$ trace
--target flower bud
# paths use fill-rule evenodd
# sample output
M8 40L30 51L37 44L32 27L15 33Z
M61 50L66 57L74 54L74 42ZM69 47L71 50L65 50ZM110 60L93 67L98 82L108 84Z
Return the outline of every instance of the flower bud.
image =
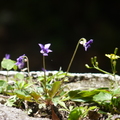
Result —
M115 55L117 53L118 49L119 48L115 48L114 53Z
M89 68L91 67L87 64L85 64L86 69L87 68Z
M95 62L95 66L98 67L98 62Z
M94 61L92 56L91 59L91 63L94 64Z
M97 60L97 57L95 55L94 57L94 62L98 61Z
M80 41L80 44L85 45L86 41L87 42L85 38L82 38L78 41Z

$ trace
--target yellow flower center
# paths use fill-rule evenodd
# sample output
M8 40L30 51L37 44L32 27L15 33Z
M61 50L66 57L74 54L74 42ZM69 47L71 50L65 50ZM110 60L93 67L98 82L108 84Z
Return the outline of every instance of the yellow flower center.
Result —
M114 59L112 60L120 58L120 56L113 54L106 54L104 55L110 59Z

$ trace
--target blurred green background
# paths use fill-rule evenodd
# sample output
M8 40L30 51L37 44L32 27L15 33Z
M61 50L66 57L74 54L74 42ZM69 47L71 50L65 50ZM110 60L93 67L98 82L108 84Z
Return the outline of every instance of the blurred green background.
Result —
M66 70L76 45L78 41L81 37L85 37L88 40L93 38L94 42L87 52L85 52L83 46L80 45L73 63L71 67L70 72L99 72L95 70L90 70L83 66L87 63L90 64L90 58L94 56L98 56L99 66L105 70L111 72L110 62L108 58L105 57L105 54L113 53L115 47L119 48L120 40L120 1L96 0L67 0L63 1L57 0L1 0L0 3L0 59L2 59L6 53L11 54L11 59L17 60L15 59L24 53L29 57L30 63L30 69L36 71L41 70L42 66L42 56L39 51L40 49L38 43L46 44L47 43L51 43L51 47L49 48L53 50L46 59L46 66L48 70L59 70L60 66L64 71ZM120 74L120 63L118 59L117 74ZM118 50L118 55L120 55L120 50Z

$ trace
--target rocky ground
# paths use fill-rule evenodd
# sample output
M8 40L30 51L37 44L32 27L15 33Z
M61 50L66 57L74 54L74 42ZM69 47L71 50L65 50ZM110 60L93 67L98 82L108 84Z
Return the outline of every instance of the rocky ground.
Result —
M82 74L76 73L72 73L69 77L69 82L65 83L65 85L67 85L71 90L80 89L96 88L101 87L108 87L110 84L111 79L113 81L114 81L115 78L118 81L120 80L120 76L115 75L117 76L114 78L112 78L114 77L109 75L97 73L80 73ZM47 118L41 118L29 117L25 112L20 109L15 108L6 106L2 104L0 104L0 120L51 120ZM40 72L30 72L31 76L35 79L40 75L44 73ZM5 71L0 71L0 79L6 79L7 72ZM17 72L11 71L9 73L9 79L11 83L12 81L12 76ZM58 71L53 71L52 74L54 74ZM1 97L0 95L0 102L2 103ZM101 118L100 120L105 120L105 118ZM47 74L51 73L51 71L47 73ZM91 120L89 119L85 118L87 119L85 120ZM65 90L67 90L66 88Z
M29 117L25 112L20 109L15 108L6 106L1 104L0 105L0 120L51 120L47 118L37 118Z

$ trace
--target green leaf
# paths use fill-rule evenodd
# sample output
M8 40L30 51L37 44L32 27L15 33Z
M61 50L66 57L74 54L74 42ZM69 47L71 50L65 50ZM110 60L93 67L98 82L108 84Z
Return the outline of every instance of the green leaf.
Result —
M24 92L20 90L16 90L15 93L17 96L18 97L21 99L24 99L26 95L25 94Z
M26 84L25 81L18 81L18 85L20 89L23 89L25 84Z
M84 91L78 90L70 91L68 94L70 98L72 101L81 102L88 102L93 101L93 96L97 94L102 91L105 92L109 92L105 90L107 89L95 89L93 90L82 90Z
M43 93L44 92L43 87L36 87L36 89L39 93Z
M110 93L100 92L100 93L94 96L93 99L94 101L99 102L106 101L110 101L112 99L112 95Z
M0 87L6 86L7 82L4 80L0 80Z
M81 90L73 90L75 91L70 91L68 94L71 99L78 98L80 97L79 92L80 94Z
M15 61L14 61L10 59L3 59L1 63L2 68L9 70L8 71L12 69L15 65Z
M39 76L37 79L37 81L43 81L44 79L44 77L43 76Z
M0 93L1 93L6 90L8 85L6 81L4 80L0 80Z
M54 82L52 86L52 90L49 91L49 95L52 99L58 91L60 87L61 83L61 81L58 81Z
M71 112L73 108L74 107L70 105L69 108L69 109Z
M33 85L32 83L28 83L24 84L24 89L26 89Z
M16 93L14 94L16 94L18 98L23 99L29 101L31 101L31 96L24 93L26 92L19 90L18 90L14 92Z
M68 120L78 120L79 118L82 114L82 112L79 107L77 107L71 111L69 115Z
M16 71L18 67L16 66L18 65L14 65L13 69Z
M33 91L29 94L36 100L38 100L41 96L41 95L37 93L34 91Z
M88 106L83 107L85 106L81 106L79 107L74 108L71 112L70 112L68 120L79 120L80 118L80 120L85 117L86 117L89 111L92 110L96 109L98 107L96 106L92 106L88 108Z
M65 72L61 71L59 71L55 74L52 74L47 76L47 83L51 82L49 83L51 83L55 80L58 80L65 77Z
M55 97L51 99L53 100L52 101L55 107L56 105L57 107L58 102L59 104L60 98L61 97Z
M15 88L13 86L8 84L7 86L7 90L13 90Z
M65 75L66 73L62 71L57 71L59 72L55 74L57 79L61 79L61 78L65 77Z
M32 83L27 83L24 81L16 81L15 84L16 89L26 89L32 85Z
M3 90L0 86L0 92L1 94Z
M14 96L12 96L6 101L5 105L10 106L15 106L15 104L14 104L17 100L17 98L15 94Z
M99 107L95 106L92 106L88 108L88 111L93 110Z
M117 88L112 91L113 96L120 96L120 88Z
M66 109L67 109L66 104L65 106L65 102L61 101L58 102L59 104L60 105Z
M76 90L74 91L70 91L68 94L70 98L72 101L81 102L87 102L92 101L94 95L100 92L96 90L89 91L89 90L84 91Z
M24 79L24 75L20 73L17 73L15 76L15 78L17 78L21 80Z

